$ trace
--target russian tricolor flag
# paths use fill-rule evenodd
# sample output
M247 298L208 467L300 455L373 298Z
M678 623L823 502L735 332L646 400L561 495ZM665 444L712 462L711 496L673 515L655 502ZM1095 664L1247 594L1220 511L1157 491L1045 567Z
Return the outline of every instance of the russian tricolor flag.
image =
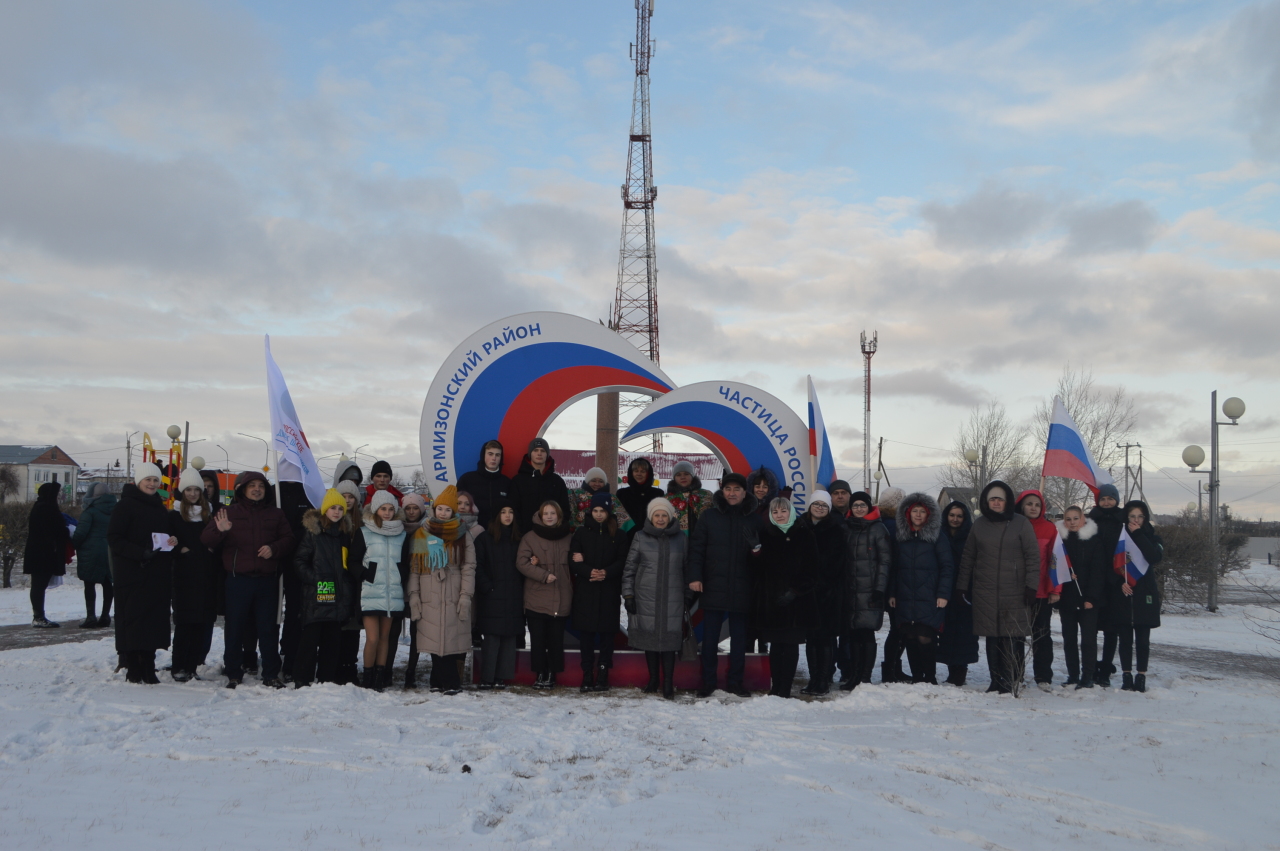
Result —
M1054 593L1061 593L1062 587L1072 579L1071 565L1061 535L1058 535L1054 541L1052 554L1053 560L1050 569L1050 579L1054 586Z
M812 377L807 376L808 392L809 447L815 486L825 487L837 478L834 460Z
M1087 485L1096 497L1099 486L1114 483L1113 477L1096 463L1082 437L1079 429L1064 406L1060 397L1055 396L1042 473L1044 477L1054 476L1078 480Z
M1115 549L1113 567L1116 573L1124 578L1130 587L1136 586L1138 580L1145 576L1149 568L1149 564L1130 535L1127 527L1122 530Z

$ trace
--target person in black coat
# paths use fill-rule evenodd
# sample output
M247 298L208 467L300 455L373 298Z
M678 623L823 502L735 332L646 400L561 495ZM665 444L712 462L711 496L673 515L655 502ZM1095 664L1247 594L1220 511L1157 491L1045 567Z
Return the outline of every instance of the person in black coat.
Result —
M1101 551L1097 524L1084 516L1081 507L1072 506L1064 512L1063 520L1056 523L1070 567L1071 580L1062 585L1058 604L1063 633L1064 652L1068 673L1067 685L1075 685L1077 689L1094 687L1097 661L1097 633L1099 620L1104 610L1107 577L1110 572L1108 556Z
M848 556L844 581L844 639L849 651L849 661L840 685L841 691L850 691L862 683L870 683L877 655L876 632L883 626L892 557L891 535L870 495L862 490L851 495L849 513L845 521ZM886 677L883 682L897 681Z
M717 684L717 649L723 623L728 620L730 635L730 659L726 689L737 696L750 696L743 685L748 631L748 615L751 609L751 573L749 561L753 552L758 552L760 525L755 498L747 492L745 477L736 472L723 475L721 489L713 495L711 506L702 512L690 538L686 577L690 590L700 594L703 614L702 669L702 686L698 695L705 698L714 692Z
M501 472L504 450L502 444L496 440L489 440L483 446L475 470L462 474L457 483L457 490L471 495L478 517L477 523L484 529L488 528L497 505L510 497L512 480Z
M173 532L178 541L173 557L172 611L174 628L171 675L176 682L186 682L196 677L198 667L205 664L217 616L217 601L221 567L211 550L199 538L213 514L202 481L193 469L187 468L180 477L178 490L181 500L170 515Z
M299 582L299 613L300 629L293 672L295 688L309 686L314 679L320 682L337 682L341 657L342 626L359 608L365 540L347 512L346 500L336 489L326 491L320 510L307 511L302 520L303 534L293 558L293 567Z
M574 581L571 613L573 627L579 631L582 678L581 692L609 690L608 673L612 666L615 637L620 628L620 614L622 573L628 550L628 536L619 529L616 517L612 513L612 497L606 489L592 496L590 511L574 534L570 544L570 570Z
M30 599L33 612L32 626L38 628L59 628L60 624L47 619L45 615L45 599L47 588L54 576L64 576L70 532L58 504L61 487L56 483L50 482L41 485L37 491L37 498L28 517L28 535L24 552L23 573L31 576Z
M817 548L815 599L816 623L806 637L806 655L810 682L801 690L804 695L828 695L834 670L836 640L843 630L846 562L850 554L847 542L847 532L844 521L831 511L831 495L819 489L810 496L807 512L798 521L812 532Z
M814 532L810 526L798 523L793 502L780 496L770 503L769 520L759 533L760 547L758 557L752 559L751 617L758 634L768 643L772 685L770 695L790 699L799 657L799 645L818 622L815 593L818 583L817 565L819 554Z
M1156 566L1163 558L1163 543L1150 522L1150 511L1145 502L1134 500L1125 505L1126 530L1148 563L1148 572L1131 583L1117 568L1108 578L1106 611L1108 621L1118 638L1123 681L1122 690L1145 692L1151 630L1160 626L1161 599L1156 574ZM1133 674L1133 654L1135 639L1137 646L1136 675Z
M936 684L937 638L955 581L956 571L949 539L941 533L941 515L936 501L926 494L918 492L905 496L899 509L893 552L890 606L895 609L897 624L908 657L914 683Z
M653 500L664 496L663 491L654 485L654 477L651 463L647 458L639 457L632 460L628 466L626 480L629 486L618 489L617 498L638 529L643 527L649 503Z
M944 627L939 639L939 658L948 668L947 683L961 688L966 682L968 665L979 662L979 641L973 630L973 612L969 588L952 587L949 597L950 601L944 612ZM949 503L943 511L943 530L951 546L953 563L958 566L972 525L972 517L967 505L959 500Z
M522 535L534 529L534 516L545 501L553 501L560 505L565 517L569 516L569 497L567 485L555 471L555 462L546 439L536 438L530 442L528 452L523 459L517 475L512 481L510 495L517 512L517 525Z
M1098 487L1097 503L1087 516L1098 525L1098 545L1107 558L1111 558L1126 522L1126 516L1119 504L1119 492L1115 485L1109 484ZM1104 635L1102 657L1097 663L1095 681L1097 685L1105 688L1110 686L1110 675L1116 672L1114 660L1118 644L1118 632L1107 619L1102 619L1099 623Z
M521 537L517 523L515 508L508 499L499 499L493 508L494 515L485 531L476 538L477 562L475 578L475 606L477 627L482 634L481 689L503 688L515 676L517 643L525 634L524 605L524 575L519 572L516 563Z
M179 542L173 533L171 516L158 493L161 483L160 469L153 464L143 462L135 470L135 484L125 484L108 528L108 541L112 558L114 585L116 592L116 647L126 664L128 682L156 684L155 651L170 645L169 617L172 582L173 550Z

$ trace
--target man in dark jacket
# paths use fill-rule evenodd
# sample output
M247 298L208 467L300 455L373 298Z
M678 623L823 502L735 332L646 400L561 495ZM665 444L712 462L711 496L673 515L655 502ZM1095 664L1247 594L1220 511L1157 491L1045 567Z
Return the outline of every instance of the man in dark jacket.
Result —
M730 663L725 690L740 696L750 696L744 686L748 617L751 606L749 558L760 549L759 533L760 521L756 511L756 500L748 491L745 477L737 473L728 473L721 479L721 489L714 494L711 507L702 513L690 539L687 579L691 591L702 594L703 628L702 657L702 687L697 694L703 697L710 696L717 687L717 651L723 623L728 620L730 637Z
M555 465L548 442L542 438L535 438L530 443L516 477L512 480L511 493L516 509L516 521L522 535L534 528L533 517L545 501L554 501L560 505L565 517L570 516L568 488L564 481L555 471Z
M23 573L31 576L30 599L33 611L33 626L39 628L56 628L61 625L45 617L45 597L47 588L53 577L64 575L70 534L58 504L61 487L56 483L44 483L38 488L36 501L31 510L28 521L28 532L23 561Z
M218 511L200 539L210 549L221 547L223 565L227 573L225 590L226 602L224 665L229 688L235 688L242 680L243 634L250 629L257 635L262 659L263 684L283 688L280 678L281 661L277 646L278 636L276 617L279 604L279 574L293 551L295 540L284 512L269 501L267 480L260 471L245 471L237 477L234 502L231 507Z
M458 480L457 490L471 495L478 517L477 523L486 530L498 504L507 499L511 491L511 479L500 471L505 450L498 440L489 440L483 445L476 469L463 474Z

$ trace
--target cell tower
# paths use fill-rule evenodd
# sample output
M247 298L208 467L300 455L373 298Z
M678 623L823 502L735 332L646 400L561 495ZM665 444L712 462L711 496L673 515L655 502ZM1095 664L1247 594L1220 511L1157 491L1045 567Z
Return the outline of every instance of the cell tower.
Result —
M863 330L860 340L861 349L865 363L864 386L864 478L863 487L864 491L870 492L871 484L870 449L871 434L870 429L871 395L871 363L878 346L878 332L874 331L870 341Z
M620 187L624 209L616 294L611 324L615 331L633 343L656 364L660 363L654 216L654 202L658 193L653 181L649 94L649 68L654 46L650 38L650 20L653 13L651 0L634 0L637 12L636 39L630 48L635 67L635 77L626 182ZM622 397L619 407L636 411L649 403L649 397L627 395ZM662 451L661 436L654 435L653 451Z

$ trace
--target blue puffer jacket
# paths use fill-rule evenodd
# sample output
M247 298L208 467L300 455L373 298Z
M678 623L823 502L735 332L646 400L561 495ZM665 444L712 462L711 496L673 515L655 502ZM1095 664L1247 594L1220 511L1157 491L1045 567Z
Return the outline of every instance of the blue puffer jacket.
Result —
M365 569L372 563L377 565L373 582L363 581L361 585L360 608L361 612L379 612L400 616L405 610L404 582L407 578L407 566L404 561L403 550L407 536L399 519L385 522L382 528L376 526L371 512L365 511L364 525L361 530L366 546L362 564ZM385 534L393 530L395 534Z
M950 599L955 580L955 568L949 539L941 533L941 513L936 501L924 493L913 493L904 498L899 508L893 555L893 576L890 583L891 595L894 599L897 624L922 623L934 629L941 628L946 612L937 606L937 599ZM923 506L929 514L920 530L911 530L910 509L916 505Z

